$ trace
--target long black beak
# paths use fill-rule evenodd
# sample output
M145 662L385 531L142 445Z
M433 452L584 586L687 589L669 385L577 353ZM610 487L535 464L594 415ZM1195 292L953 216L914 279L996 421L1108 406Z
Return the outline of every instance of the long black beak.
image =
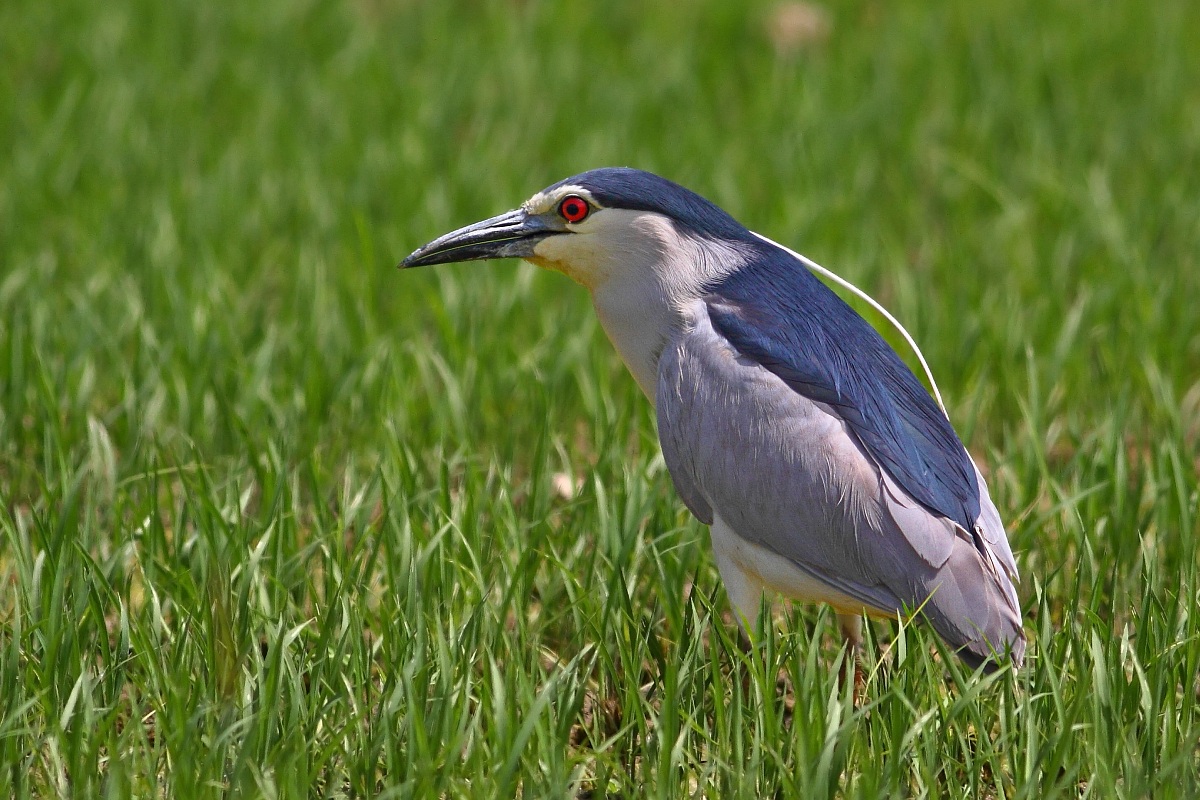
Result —
M523 209L517 209L448 233L417 249L399 264L400 269L463 261L513 257L524 258L532 256L535 244L547 236L560 231L547 224L541 217L529 215Z

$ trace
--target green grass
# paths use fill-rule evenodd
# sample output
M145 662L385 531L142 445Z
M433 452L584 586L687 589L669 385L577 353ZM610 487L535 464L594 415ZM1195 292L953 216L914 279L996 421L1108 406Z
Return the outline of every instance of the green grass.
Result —
M1200 797L1200 6L1186 2L833 2L828 39L785 53L771 45L772 3L574 4L555 2L35 3L0 4L0 721L0 796L564 796L1156 798ZM859 707L838 689L836 628L827 610L790 608L753 654L739 649L703 528L682 510L658 453L652 413L594 322L584 290L529 266L476 264L400 273L392 266L415 246L448 229L506 209L552 180L605 163L651 168L703 192L750 225L836 269L876 295L912 329L936 372L954 421L986 473L1021 563L1031 657L1021 673L976 678L945 657L927 628L876 624L869 644L873 678Z

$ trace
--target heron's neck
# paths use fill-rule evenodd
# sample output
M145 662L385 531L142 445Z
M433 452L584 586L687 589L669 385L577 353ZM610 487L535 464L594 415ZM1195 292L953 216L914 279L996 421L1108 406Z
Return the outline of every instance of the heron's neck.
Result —
M589 289L602 326L646 396L654 403L659 357L667 343L686 327L684 310L703 295L707 288L750 262L752 251L740 243L697 235L681 228L665 216L654 212L607 208L597 215L591 228L568 236L550 236L538 243L530 260L542 267L561 271Z
M655 403L659 359L665 347L690 325L687 309L706 292L706 287L745 265L749 256L729 243L677 236L667 239L652 251L646 250L642 259L626 257L643 263L628 263L610 273L612 277L589 287L597 314L603 328L645 395Z
M645 395L654 403L656 390L659 358L664 347L682 326L682 316L675 306L655 285L635 286L623 282L617 285L605 284L592 291L593 303L599 320L605 332Z

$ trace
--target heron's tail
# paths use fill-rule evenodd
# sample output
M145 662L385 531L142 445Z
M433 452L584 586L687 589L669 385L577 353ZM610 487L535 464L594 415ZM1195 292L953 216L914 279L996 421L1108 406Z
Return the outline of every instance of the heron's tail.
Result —
M922 610L935 629L968 665L975 669L983 664L988 671L996 669L1005 657L1010 658L1016 666L1020 666L1024 657L1026 642L1015 590L1011 580L985 546L977 547L961 538L956 540L950 556L938 571L929 586L929 594Z

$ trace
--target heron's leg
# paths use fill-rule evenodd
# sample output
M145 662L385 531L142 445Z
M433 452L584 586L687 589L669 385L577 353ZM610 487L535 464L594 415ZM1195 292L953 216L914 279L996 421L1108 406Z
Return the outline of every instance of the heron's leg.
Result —
M858 700L861 692L865 687L865 676L861 663L862 621L862 614L849 614L837 613L839 627L845 642L847 650L845 666L844 679L853 681L854 698Z
M726 555L715 552L715 560L739 626L739 639L744 649L749 650L751 646L751 640L759 617L763 586L751 576L741 569Z
M714 558L739 625L741 643L747 650L758 619L764 587L759 578L742 569L733 557L733 551L737 544L736 534L717 516L711 530Z

